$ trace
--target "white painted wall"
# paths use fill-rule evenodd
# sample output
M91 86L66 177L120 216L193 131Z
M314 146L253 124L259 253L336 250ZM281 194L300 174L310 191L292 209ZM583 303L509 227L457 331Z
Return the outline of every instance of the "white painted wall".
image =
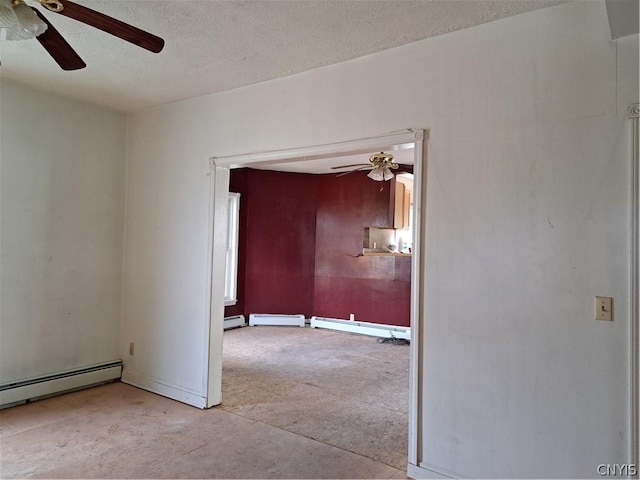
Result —
M1 174L1 237L0 384L119 359L118 340L121 294L123 245L126 143L126 116L110 110L46 93L3 80L0 86L1 118L0 170Z
M206 397L207 246L209 209L208 157L308 146L374 136L412 126L430 130L427 188L424 360L421 371L423 419L419 457L424 467L471 477L595 477L597 464L629 462L629 308L629 124L625 118L626 105L638 100L638 37L610 42L604 2L582 1L530 13L276 81L151 109L130 117L127 224L121 351L136 340L136 356L126 357L125 374L153 389L162 387L195 400ZM593 295L614 296L616 317L613 324L593 321Z

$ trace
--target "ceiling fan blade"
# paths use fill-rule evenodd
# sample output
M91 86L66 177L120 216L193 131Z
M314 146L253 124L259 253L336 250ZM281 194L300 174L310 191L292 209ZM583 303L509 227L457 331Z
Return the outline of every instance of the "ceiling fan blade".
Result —
M72 2L68 0L60 0L64 8L60 12L55 12L94 27L150 51L156 53L160 52L164 46L164 40L157 36L96 11Z
M403 173L408 173L413 174L413 165L399 164L398 165L398 174Z
M33 7L32 9L40 19L46 23L48 27L46 31L36 37L39 42L63 70L78 70L86 67L85 63L63 37L43 15Z
M373 167L370 165L364 165L359 168L337 174L336 177L340 177L352 173L360 171L367 170L371 169Z
M332 169L338 169L354 167L365 166L369 166L369 164L352 164L350 165L345 165L330 167Z

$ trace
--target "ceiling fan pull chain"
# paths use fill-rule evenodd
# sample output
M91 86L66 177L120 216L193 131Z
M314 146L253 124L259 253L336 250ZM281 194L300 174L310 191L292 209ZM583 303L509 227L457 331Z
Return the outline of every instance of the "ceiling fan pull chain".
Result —
M53 12L59 13L60 12L64 10L64 6L60 0L39 0L41 5Z

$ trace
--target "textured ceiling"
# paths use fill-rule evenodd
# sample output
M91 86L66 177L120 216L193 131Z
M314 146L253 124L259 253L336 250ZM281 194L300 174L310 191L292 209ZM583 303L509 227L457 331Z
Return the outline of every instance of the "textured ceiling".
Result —
M48 12L44 13L87 63L87 69L63 72L35 40L12 42L1 39L0 46L1 76L35 87L128 112L170 102L223 91L294 74L359 57L419 40L560 3L565 0L280 0L75 0L76 2L144 29L164 38L167 44L161 54L153 54L71 19Z

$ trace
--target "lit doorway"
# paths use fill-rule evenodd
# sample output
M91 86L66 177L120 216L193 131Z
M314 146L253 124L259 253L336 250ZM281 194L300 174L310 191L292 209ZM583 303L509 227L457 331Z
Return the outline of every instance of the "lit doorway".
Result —
M417 370L419 366L419 356L421 307L418 294L422 269L422 213L425 195L421 189L425 153L424 142L424 132L408 130L402 133L343 143L266 153L212 159L213 170L212 189L212 278L224 271L224 263L220 256L216 258L215 242L221 245L226 221L226 210L222 205L222 201L228 193L229 169L239 167L265 167L270 165L293 164L297 162L312 162L321 159L338 157L362 153L413 148L414 154L414 185L413 234L411 280L411 332L408 424L409 423L408 461L414 463L417 453L417 430L419 401L417 383ZM224 304L223 299L219 294L221 290L212 288L211 307L211 324L209 348L210 353L209 368L209 406L219 403L222 373L222 331Z

